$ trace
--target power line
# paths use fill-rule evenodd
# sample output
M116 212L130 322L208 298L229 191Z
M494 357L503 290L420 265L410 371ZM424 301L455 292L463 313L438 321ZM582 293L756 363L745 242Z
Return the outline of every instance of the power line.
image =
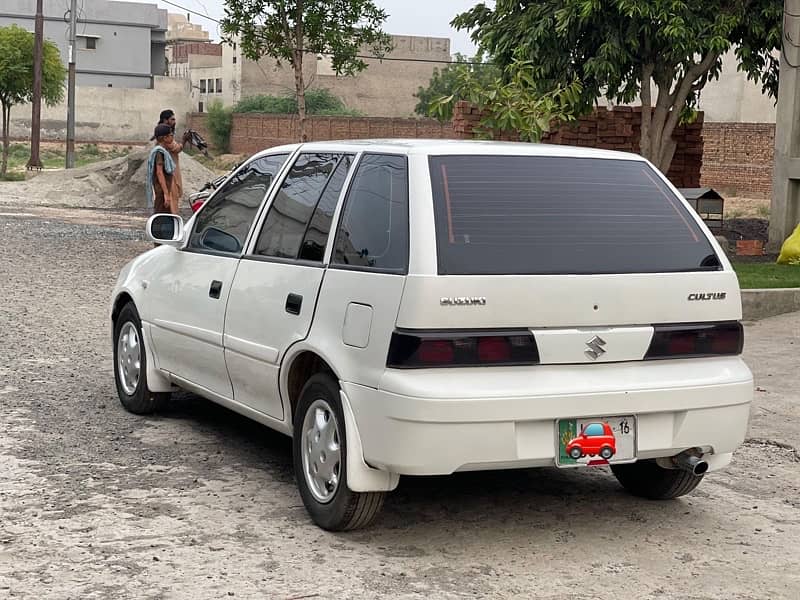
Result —
M218 26L222 22L212 17L207 14L201 13L196 11L167 0L159 0L162 2L169 5L195 15L209 20L218 24Z
M433 59L411 58L387 57L380 57L369 55L355 55L355 58L364 59L368 59L384 61L409 62L454 65L461 64L475 66L490 66L493 63L468 61L450 61ZM200 13L179 4L166 0L160 0L161 2L180 9L209 20L221 26L221 21L206 14ZM306 49L302 52L310 53Z

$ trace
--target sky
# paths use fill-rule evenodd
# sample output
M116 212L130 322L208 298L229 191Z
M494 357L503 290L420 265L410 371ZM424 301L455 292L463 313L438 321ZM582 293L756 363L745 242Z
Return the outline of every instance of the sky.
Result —
M451 38L451 53L459 52L471 56L475 54L475 46L470 39L467 32L453 30L449 24L453 17L479 3L482 0L375 0L376 4L387 11L389 16L384 24L384 31L391 34L442 37ZM174 4L220 19L224 14L223 8L224 0L156 0L159 6L175 13L185 13L185 10L178 8ZM196 15L191 15L191 22L202 24L214 40L220 40L217 24ZM493 4L493 0L488 0L487 4Z

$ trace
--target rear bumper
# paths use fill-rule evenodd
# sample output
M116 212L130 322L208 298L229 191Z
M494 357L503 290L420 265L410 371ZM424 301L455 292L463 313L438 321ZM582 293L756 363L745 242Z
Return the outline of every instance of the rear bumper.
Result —
M707 447L718 459L709 461L713 469L726 465L728 455L742 443L746 434L753 391L752 374L739 357L572 367L568 365L516 368L407 371L388 371L382 382L395 391L379 390L343 381L343 389L351 404L362 444L365 461L372 466L400 474L423 475L448 474L456 471L543 466L553 466L556 452L555 419L619 415L637 415L637 456L641 459L674 455L690 447Z

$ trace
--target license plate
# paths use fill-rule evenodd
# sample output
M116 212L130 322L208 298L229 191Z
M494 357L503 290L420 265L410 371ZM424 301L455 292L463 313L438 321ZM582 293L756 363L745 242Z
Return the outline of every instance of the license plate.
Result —
M557 450L555 463L560 467L595 466L636 461L636 417L631 415L589 418L561 419L556 421Z

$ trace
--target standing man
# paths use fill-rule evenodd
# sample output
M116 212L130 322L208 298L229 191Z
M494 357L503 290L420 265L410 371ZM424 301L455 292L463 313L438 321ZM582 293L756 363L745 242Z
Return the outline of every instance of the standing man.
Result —
M156 141L156 145L151 150L148 157L147 165L146 190L148 206L153 206L154 214L161 213L167 213L178 214L178 199L175 195L174 174L178 168L172 158L169 148L174 144L174 136L170 127L166 124L158 124L155 129L153 137Z
M183 193L182 180L179 162L179 154L183 149L187 136L184 134L183 144L175 141L175 136L176 120L174 110L167 109L160 112L159 125L168 125L173 135L173 139L170 145L166 148L170 154L173 160L175 168L172 178L173 185L174 207L174 213L177 214L179 209L179 202Z

